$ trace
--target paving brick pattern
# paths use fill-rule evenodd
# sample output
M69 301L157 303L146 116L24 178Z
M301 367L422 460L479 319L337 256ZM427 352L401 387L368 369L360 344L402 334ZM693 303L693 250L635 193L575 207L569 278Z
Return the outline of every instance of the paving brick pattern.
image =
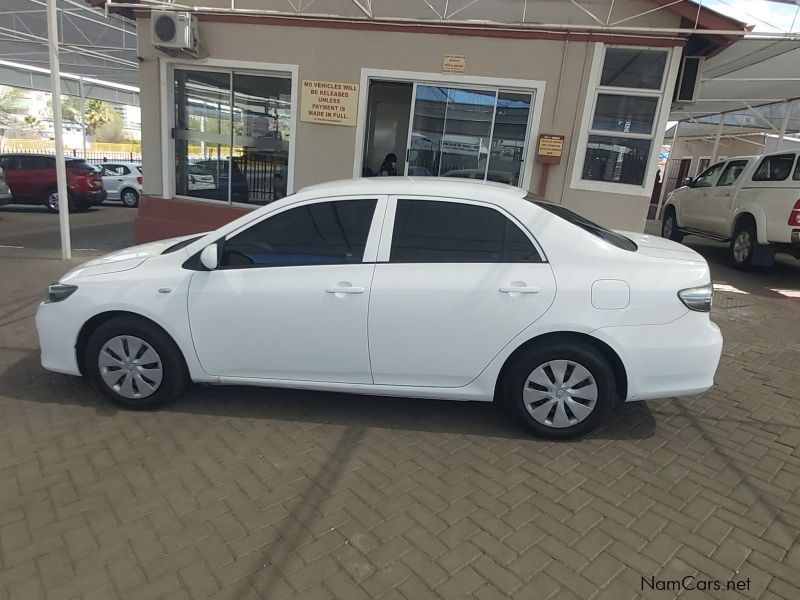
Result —
M51 241L38 250L0 248L0 600L66 599L307 599L544 598L797 598L800 587L800 301L773 292L766 286L797 287L798 266L784 263L774 274L741 276L714 264L715 278L752 293L721 295L713 316L725 333L725 345L717 386L703 396L629 405L615 411L612 423L589 439L558 444L532 439L490 405L392 399L250 388L195 387L169 408L155 412L123 412L110 407L83 380L47 373L39 367L32 316L44 286L66 269L54 256ZM688 575L700 580L749 581L748 591L652 591L642 587L642 577L673 581ZM12 234L15 215L1 214L0 245ZM13 228L14 240L24 242L26 236ZM712 260L722 251L709 245Z

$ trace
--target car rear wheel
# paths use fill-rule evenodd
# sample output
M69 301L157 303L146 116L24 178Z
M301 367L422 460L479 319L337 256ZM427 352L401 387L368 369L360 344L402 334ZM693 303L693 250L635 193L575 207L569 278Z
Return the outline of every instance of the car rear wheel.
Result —
M50 212L59 213L59 195L57 189L52 189L45 193L45 205ZM73 213L76 209L75 200L68 194L69 198L69 211Z
M99 391L119 406L130 409L148 409L157 407L180 394L188 384L188 375L179 349L172 339L161 329L145 321L131 317L119 317L102 324L90 337L87 344L84 362L86 371Z
M734 234L729 246L731 260L735 268L743 270L751 270L754 268L753 261L754 250L757 239L755 227L753 223L749 221L744 221L737 224Z
M677 242L682 242L684 235L678 228L676 214L674 208L668 207L662 219L662 237Z
M601 353L590 345L578 343L559 343L541 348L532 348L522 353L508 369L503 388L506 409L537 436L555 439L567 439L584 435L595 429L605 418L614 402L615 394L615 383L613 370Z
M137 191L131 188L125 188L122 192L120 197L122 202L124 206L131 208L137 208L139 201L139 195Z

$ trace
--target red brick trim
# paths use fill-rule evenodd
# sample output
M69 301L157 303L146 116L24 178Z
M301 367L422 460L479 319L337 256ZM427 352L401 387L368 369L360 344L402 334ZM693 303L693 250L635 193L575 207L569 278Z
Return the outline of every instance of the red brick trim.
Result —
M215 229L247 213L252 209L228 205L223 203L202 202L183 199L167 199L153 196L141 195L137 216L134 221L134 239L138 243L208 231Z

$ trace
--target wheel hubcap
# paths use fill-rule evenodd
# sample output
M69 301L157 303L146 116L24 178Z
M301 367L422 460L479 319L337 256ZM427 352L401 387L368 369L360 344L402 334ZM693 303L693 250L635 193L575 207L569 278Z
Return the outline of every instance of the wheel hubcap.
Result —
M49 196L49 203L52 208L57 209L58 209L59 205L59 201L58 194L54 193Z
M130 192L126 192L123 197L123 202L126 204L131 205L135 203L135 198L134 194Z
M742 231L737 236L734 242L734 246L733 251L734 257L737 262L744 262L748 257L750 252L751 240L750 232Z
M137 337L128 335L117 336L108 340L101 349L98 358L98 363L100 374L104 382L119 395L129 399L141 399L150 396L158 389L163 377L163 366L159 355L147 342Z
M548 427L561 428L573 426L585 420L594 410L598 397L598 390L596 382L590 371L575 361L565 360L553 360L539 365L527 377L523 391L523 402L528 413L539 423Z

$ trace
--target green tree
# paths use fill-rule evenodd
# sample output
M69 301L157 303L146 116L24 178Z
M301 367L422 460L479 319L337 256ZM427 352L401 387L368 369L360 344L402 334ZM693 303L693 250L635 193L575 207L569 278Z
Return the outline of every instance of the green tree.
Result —
M20 115L24 108L24 99L25 97L23 89L6 86L0 86L0 125L5 126L13 124L16 116Z
M24 117L23 120L26 128L32 131L37 129L39 125L39 119L33 115L29 114Z
M94 139L96 142L111 143L120 143L129 141L130 139L128 135L124 130L122 117L118 112L112 109L110 113L111 120L109 122L97 127L95 131Z
M66 123L80 123L80 112L79 99L69 96L62 96L61 104L62 112L62 121ZM53 118L52 99L48 99L46 111L50 118Z
M111 122L113 118L112 113L114 112L106 102L94 99L90 99L85 101L85 111L84 115L86 127L86 133L94 136L98 128Z

